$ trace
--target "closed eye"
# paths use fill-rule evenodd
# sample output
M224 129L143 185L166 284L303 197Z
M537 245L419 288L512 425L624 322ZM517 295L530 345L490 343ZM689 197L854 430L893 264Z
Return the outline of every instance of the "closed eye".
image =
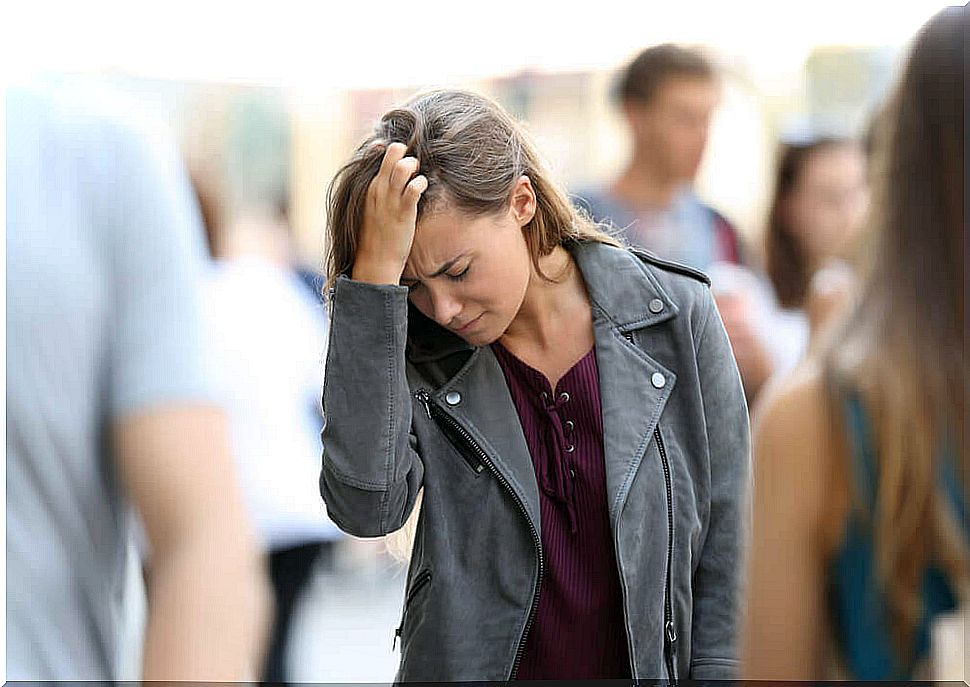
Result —
M470 264L463 270L458 274L447 274L450 280L455 281L462 281L467 275L470 268Z
M459 282L465 279L470 269L470 264L457 274L444 273L444 277L445 275L449 280ZM407 287L409 291L409 293L421 286L421 281L406 279L401 279L400 284Z

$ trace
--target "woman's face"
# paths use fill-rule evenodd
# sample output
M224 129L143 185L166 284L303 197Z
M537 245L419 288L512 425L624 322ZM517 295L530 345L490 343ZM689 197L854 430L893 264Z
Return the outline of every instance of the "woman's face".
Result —
M496 215L472 215L446 205L428 214L418 222L412 247L401 280L410 290L409 299L420 312L473 345L487 345L503 335L520 310L533 272L531 259L522 229L534 215L535 199L528 179L524 177L517 186L507 211Z
M853 144L819 149L810 153L803 164L790 197L788 224L791 232L813 262L819 264L831 258L841 256L854 238L862 224L868 205L868 192L866 174L866 162L863 151Z

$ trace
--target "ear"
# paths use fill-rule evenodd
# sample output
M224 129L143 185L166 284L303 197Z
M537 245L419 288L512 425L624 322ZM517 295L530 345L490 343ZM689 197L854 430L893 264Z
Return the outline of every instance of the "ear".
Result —
M636 104L628 100L624 100L621 105L621 111L624 119L628 125L632 127L638 113L638 108Z
M523 227L531 221L535 215L537 207L536 195L528 176L522 175L517 181L511 193L510 200L510 210L513 216L520 227Z
M643 127L644 116L648 107L646 103L631 100L627 100L622 103L621 107L624 120L631 131L638 137Z

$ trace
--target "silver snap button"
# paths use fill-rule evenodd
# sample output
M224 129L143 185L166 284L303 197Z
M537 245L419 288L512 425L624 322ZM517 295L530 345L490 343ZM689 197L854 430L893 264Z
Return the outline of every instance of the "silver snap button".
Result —
M575 446L574 445L570 445L565 448L567 453L571 453L574 452L575 448Z
M569 401L570 399L570 395L566 392L564 392L560 394L559 400L564 403Z
M574 421L566 421L565 423L565 427L566 431L571 433L574 430L575 426L573 422Z
M570 468L570 476L573 478L577 477L576 476L575 470L572 468Z
M456 391L451 391L446 395L445 399L448 404L452 406L458 405L461 400L461 394Z
M651 378L651 383L655 388L660 389L665 386L666 382L664 375L658 372L653 374Z
M651 313L657 314L661 312L664 308L664 303L659 299L654 298L650 301L648 306Z
M543 402L548 402L549 397L547 393L545 392L541 392L541 398Z

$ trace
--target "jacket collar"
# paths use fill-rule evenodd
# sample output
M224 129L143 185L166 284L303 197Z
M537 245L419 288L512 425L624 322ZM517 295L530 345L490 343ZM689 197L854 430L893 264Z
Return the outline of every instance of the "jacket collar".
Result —
M609 321L622 333L664 322L676 316L679 309L644 263L644 259L636 249L624 249L596 242L584 242L568 246L583 276L594 311ZM462 351L473 351L474 347L428 318L409 304L408 358L414 362L428 362Z
M670 319L680 310L646 266L640 253L635 249L622 249L599 243L580 243L572 246L570 250L583 275L593 307L597 309L623 333L660 323Z

